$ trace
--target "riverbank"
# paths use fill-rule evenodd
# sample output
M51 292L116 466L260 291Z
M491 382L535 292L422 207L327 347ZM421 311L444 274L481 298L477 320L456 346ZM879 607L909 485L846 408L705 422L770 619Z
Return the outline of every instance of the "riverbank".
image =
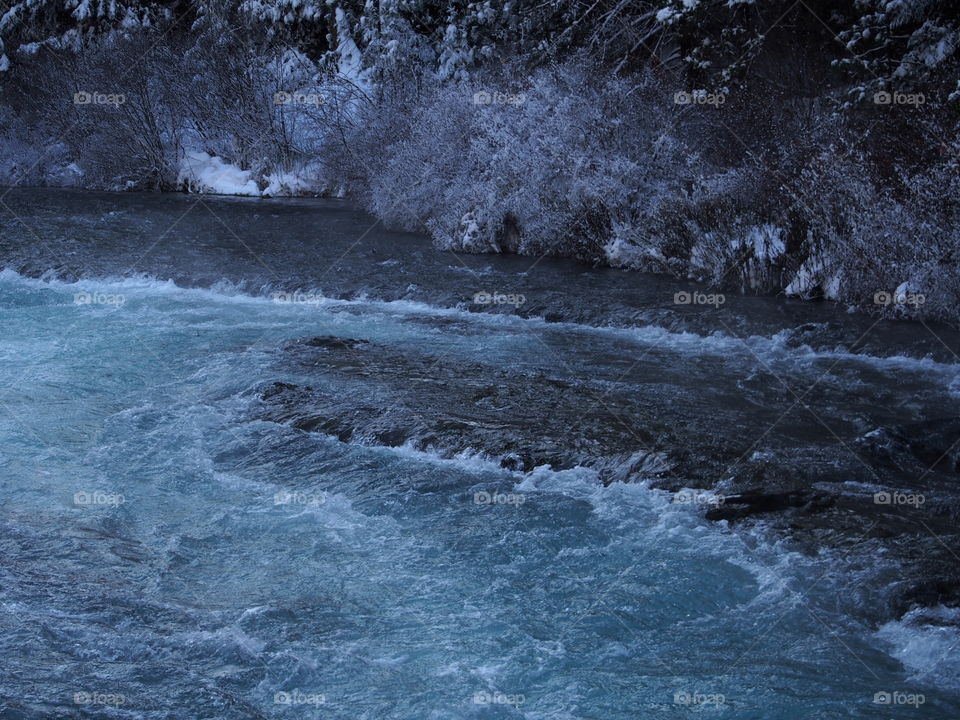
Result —
M452 256L464 272L465 283L471 274L479 290L469 294L452 288L443 300L454 305L468 299L476 310L501 311L505 305L509 311L528 317L540 317L549 322L564 319L587 324L627 326L654 321L667 327L706 327L693 318L707 316L725 303L741 303L753 296L780 298L784 308L794 308L797 300L825 306L824 312L785 310L785 316L802 324L804 317L813 323L832 313L859 312L871 317L862 328L879 319L923 324L924 329L917 331L918 341L957 325L938 310L929 317L925 310L926 296L915 283L898 283L861 297L822 296L809 282L837 283L816 273L800 278L780 272L783 286L745 289L730 283L736 278L750 276L749 267L756 259L751 252L742 256L744 266L732 271L719 283L709 283L709 277L691 267L652 258L627 264L612 258L596 257L591 261L575 255L533 252L531 248L514 247L509 250L459 243L448 246L433 241L438 263ZM472 303L472 294L483 291L481 277L486 266L485 257L514 258L506 261L511 267L535 269L569 261L593 270L608 268L591 292L612 294L602 312L588 303L574 302L540 286L524 297L522 303L503 304L492 297L486 305ZM212 191L212 186L205 186L206 193L119 193L146 200L132 205L151 206L150 197L182 197L186 207L209 200L263 201L268 210L272 201L318 201L321 207L335 207L337 201L354 210L358 209L342 188L333 193L318 186L310 191L242 194ZM638 282L664 288L664 299L656 299L657 310L633 304L626 289ZM117 193L75 188L45 188L49 191L86 195L100 203ZM862 333L844 333L841 325L835 325L830 341L850 346L858 345ZM419 293L413 284L402 294L383 287L385 298L404 297L426 301L436 299ZM0 186L0 193L15 192L9 209L11 220L17 216L15 196L44 188ZM928 349L936 356L952 352L941 344ZM314 187L302 178L293 178L290 187ZM425 233L397 231L397 237L421 236ZM373 216L360 221L375 225L379 219ZM661 307L668 295L673 308ZM872 348L873 352L886 352L881 348ZM809 340L816 341L817 332Z

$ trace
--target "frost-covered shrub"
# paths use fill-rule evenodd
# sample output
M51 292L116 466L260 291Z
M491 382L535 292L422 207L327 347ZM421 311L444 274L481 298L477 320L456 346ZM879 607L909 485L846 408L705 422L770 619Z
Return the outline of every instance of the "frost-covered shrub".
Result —
M648 76L616 77L582 60L534 72L522 82L507 82L504 75L486 74L470 83L426 81L420 92L394 90L370 110L351 146L357 150L363 197L373 213L406 228L426 227L441 247L482 251L496 249L535 254L560 254L600 261L616 232L624 254L642 245L645 227L663 202L682 192L696 158L672 136L670 122L671 98Z
M437 83L417 90L416 83L410 82L387 89L376 104L363 107L361 116L349 129L344 147L340 151L340 159L350 170L348 174L352 187L370 211L391 225L408 229L423 229L449 210L450 203L457 207L461 218L469 209L454 192L460 187L465 190L472 160L468 151L472 126L472 109L466 88L458 84L448 86Z
M900 188L876 190L871 202L862 203L854 209L849 235L833 246L831 254L843 277L842 293L845 299L867 303L878 294L888 299L897 295L924 296L919 302L878 300L877 309L897 315L927 316L956 322L960 291L960 275L957 270L960 253L960 181L956 167L944 164L922 170L904 178Z
M156 70L153 60L145 58L139 66L133 63L143 42L132 39L125 41L106 40L91 44L84 53L57 53L47 48L23 60L7 83L5 96L17 110L16 122L26 140L41 149L42 160L49 172L48 179L63 178L69 166L77 168L86 187L123 187L129 185L148 188L162 188L169 174L171 157L163 143L166 121L158 111L163 91L151 78Z
M784 289L787 294L807 298L822 297L838 300L849 292L851 278L841 264L842 256L862 222L863 208L875 208L878 201L872 169L857 152L838 152L836 148L830 147L821 150L792 180L791 186L795 200L786 218L800 237L792 249L793 273Z
M17 139L8 131L2 154L16 155L18 143L39 148L40 161L17 160L17 167L43 167L46 180L64 185L79 176L86 187L170 190L179 187L185 164L192 155L207 154L252 175L273 193L310 188L304 175L322 175L318 165L327 97L332 95L316 64L292 50L280 49L252 58L233 36L216 39L209 30L193 43L160 45L144 55L150 37L133 31L89 40L81 52L55 52L47 47L22 58L5 79L4 107L16 109L9 124L20 131ZM18 171L9 160L6 174L15 177ZM58 144L56 153L50 151L52 137Z
M663 198L655 211L640 229L634 228L632 242L626 243L618 232L606 248L608 259L612 265L657 272L668 272L678 277L687 277L728 289L764 292L781 290L790 261L787 248L789 238L776 203L762 201L759 194L765 170L749 164L741 168L722 170L700 165L701 173L688 188Z
M794 259L801 262L785 291L800 296L823 296L855 304L897 316L925 316L956 322L960 291L960 273L956 272L960 253L960 174L954 162L943 162L911 172L903 171L895 183L879 181L874 163L854 152L839 157L833 152L825 152L803 172L799 188L803 196L792 222L806 230L804 241L794 251ZM896 296L924 297L918 302L896 302Z
M48 134L46 143L37 143L36 139L43 131L43 127L24 128L10 109L0 104L0 185L15 185L19 184L68 186L82 184L82 177L78 167L70 165L68 148L54 136Z

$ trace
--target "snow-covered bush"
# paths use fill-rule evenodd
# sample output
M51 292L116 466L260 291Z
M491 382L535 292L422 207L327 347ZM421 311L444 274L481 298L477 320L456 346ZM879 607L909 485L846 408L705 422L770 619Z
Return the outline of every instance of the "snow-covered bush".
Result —
M926 316L955 322L960 301L960 275L956 271L960 248L960 178L954 163L945 162L902 175L897 185L881 184L871 177L873 171L863 160L850 158L842 162L834 162L808 174L807 181L817 194L811 194L810 229L811 235L809 268L819 261L823 276L834 278L835 298L898 316ZM895 300L904 294L923 297L917 301Z
M78 167L70 164L68 149L54 137L50 137L46 143L38 144L35 140L42 128L25 128L18 122L18 118L9 108L0 103L0 185L9 186L20 184L66 186L79 185L82 181L82 175Z
M251 172L258 194L262 185L274 193L315 188L309 177L322 175L318 165L326 98L331 94L316 64L293 50L281 49L251 58L233 36L216 36L211 27L190 43L160 45L147 54L142 53L150 38L134 31L89 40L81 53L55 53L48 49L23 58L7 81L3 98L18 114L13 124L26 131L20 141L44 148L52 138L62 141L63 151L56 154L63 168L75 163L87 187L153 189L166 190L194 185L183 177L191 157L211 156L211 164L235 166L238 172ZM52 153L46 153L44 164L51 174Z
M48 48L22 60L12 81L8 79L4 96L17 110L17 123L23 130L24 139L41 149L42 161L54 175L62 175L65 167L71 165L78 167L85 185L91 187L123 187L129 185L146 188L163 188L173 159L163 141L168 124L162 113L163 89L152 79L157 69L153 59L144 59L141 65L130 68L143 41L132 38L124 41L106 39L89 45L84 53L55 53ZM58 169L50 167L56 158L63 165Z
M616 228L622 245L643 245L646 226L663 202L683 192L697 158L671 134L671 98L648 76L615 76L580 60L533 72L522 83L507 81L508 74L480 74L470 83L431 80L396 88L367 110L362 125L349 144L358 154L355 166L361 194L373 213L405 228L427 228L441 247L480 251L505 250L534 254L559 254L601 261Z

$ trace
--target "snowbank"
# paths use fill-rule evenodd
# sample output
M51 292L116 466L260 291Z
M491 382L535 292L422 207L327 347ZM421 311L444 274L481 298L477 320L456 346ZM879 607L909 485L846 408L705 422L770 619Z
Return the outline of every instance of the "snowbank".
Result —
M261 190L253 178L251 172L242 170L236 166L225 162L218 157L202 152L187 152L181 160L177 183L181 187L186 187L190 192L228 195L261 196Z
M322 169L318 164L309 164L289 170L277 170L256 179L253 172L244 170L216 156L203 152L189 152L181 160L177 182L177 186L194 193L259 197L287 197L329 195L338 196L324 184Z

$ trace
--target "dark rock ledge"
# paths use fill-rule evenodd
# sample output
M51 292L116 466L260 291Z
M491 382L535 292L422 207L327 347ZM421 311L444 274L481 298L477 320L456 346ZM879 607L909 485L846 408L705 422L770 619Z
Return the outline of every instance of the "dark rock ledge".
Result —
M960 450L954 444L960 436L960 418L947 418L910 425L877 428L848 443L855 452L839 447L834 437L806 446L773 438L763 452L751 454L752 440L739 431L735 421L721 422L677 401L677 395L608 392L601 384L519 372L497 366L428 355L350 338L314 337L292 344L285 349L296 376L309 378L309 383L271 382L260 389L260 417L306 431L329 434L344 442L395 447L407 444L448 457L465 450L480 451L506 469L525 472L544 464L559 470L579 466L594 468L604 483L645 480L662 489L700 488L718 493L723 503L703 506L707 519L735 524L759 522L793 539L807 553L830 547L847 554L881 553L901 570L889 596L889 617L898 617L916 606L960 605ZM874 497L879 486L888 496Z

